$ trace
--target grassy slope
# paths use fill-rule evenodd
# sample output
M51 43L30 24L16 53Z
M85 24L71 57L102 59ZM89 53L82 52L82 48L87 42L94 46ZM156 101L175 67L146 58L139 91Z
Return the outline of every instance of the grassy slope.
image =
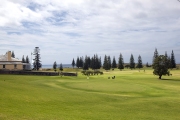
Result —
M180 118L180 75L180 71L176 70L170 71L174 76L163 76L164 80L157 80L158 77L152 75L152 70L148 70L139 72L136 70L128 70L120 71L117 70L108 72L101 76L91 76L88 81L85 76L80 75L77 77L62 77L36 76L0 75L0 119L44 119L56 119L71 120L76 119L80 120L87 119L113 119L111 120L120 119L128 120L131 119L135 120L144 119L157 119L170 120L168 119L177 120ZM117 76L115 80L107 79L109 76L113 76Z

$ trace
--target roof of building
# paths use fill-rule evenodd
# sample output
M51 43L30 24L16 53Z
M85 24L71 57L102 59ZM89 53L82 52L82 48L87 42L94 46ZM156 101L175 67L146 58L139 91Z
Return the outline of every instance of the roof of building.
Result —
M0 55L0 61L8 61L8 56L6 55ZM20 62L22 61L16 58L11 57L11 61L14 62Z

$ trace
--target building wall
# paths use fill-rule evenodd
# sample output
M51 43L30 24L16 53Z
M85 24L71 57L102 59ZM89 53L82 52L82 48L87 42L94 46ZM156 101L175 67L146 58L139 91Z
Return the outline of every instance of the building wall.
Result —
M0 64L0 69L4 69L13 70L22 70L23 69L23 65L21 64L16 64L16 68L15 69L15 64L4 64L5 66L5 68L3 68L3 64Z

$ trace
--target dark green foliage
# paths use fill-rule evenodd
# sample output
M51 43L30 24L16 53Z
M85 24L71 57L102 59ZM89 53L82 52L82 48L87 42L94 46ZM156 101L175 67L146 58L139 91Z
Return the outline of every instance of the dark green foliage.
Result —
M94 70L102 68L101 67L101 58L99 58L97 54L95 55L91 58L90 65L90 67Z
M104 58L103 69L108 70L110 70L111 66L111 61L110 56L106 56L106 54Z
M109 55L108 58L108 68L111 69L111 59Z
M175 58L173 50L172 49L171 58L171 68L176 68L176 65Z
M83 58L84 57L80 57L79 62L79 67L82 68L83 66L83 61L84 63Z
M89 68L88 61L88 57L86 55L83 66L83 70L88 70Z
M15 58L14 50L13 52L12 50L11 57Z
M83 57L77 57L76 64L77 67L80 68L84 68L82 69L86 70L90 68L94 70L102 68L101 67L101 56L100 59L96 53L96 55L94 54L95 55L91 58L88 56L85 57L85 60L83 60Z
M135 63L133 55L131 53L130 62L130 68L133 69L135 68Z
M116 57L113 57L112 68L117 68L117 64L115 58Z
M73 57L72 64L73 69L75 65L75 63L74 59Z
M59 69L62 73L63 70L63 66L61 62Z
M29 58L30 57L26 56L26 61L25 59L26 63L30 63Z
M138 61L137 68L140 68L138 69L143 68L142 61L142 59L140 55L138 57Z
M123 68L124 70L124 62L122 54L120 53L118 64L118 69L122 70Z
M84 75L90 76L91 75L100 75L98 74L103 75L103 72L96 70L94 71L82 71L81 73Z
M22 63L26 63L24 56L24 54L22 58Z
M163 55L158 56L154 61L153 66L154 71L153 72L154 75L158 75L159 77L160 80L161 78L161 76L164 75L169 75L170 74L168 70L167 59L168 58Z
M83 57L77 57L76 64L77 69L78 68L82 68L83 66L84 60L83 62Z
M39 70L39 67L40 69L42 65L40 59L41 59L40 55L40 51L39 47L35 47L33 55L36 57L32 60L34 60L33 64L34 68L34 70Z
M56 73L57 65L56 60L53 65L53 68Z
M153 64L155 60L159 55L156 47L155 50L152 63Z
M80 66L80 61L78 56L76 62L76 67L79 68Z

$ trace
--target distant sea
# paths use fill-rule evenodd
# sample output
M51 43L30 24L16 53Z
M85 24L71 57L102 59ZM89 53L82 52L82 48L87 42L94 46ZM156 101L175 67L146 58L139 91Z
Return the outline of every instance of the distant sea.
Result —
M72 68L72 65L70 64L62 64L63 68ZM42 68L53 68L53 65L42 65ZM61 65L57 65L57 68L61 67L59 66Z

